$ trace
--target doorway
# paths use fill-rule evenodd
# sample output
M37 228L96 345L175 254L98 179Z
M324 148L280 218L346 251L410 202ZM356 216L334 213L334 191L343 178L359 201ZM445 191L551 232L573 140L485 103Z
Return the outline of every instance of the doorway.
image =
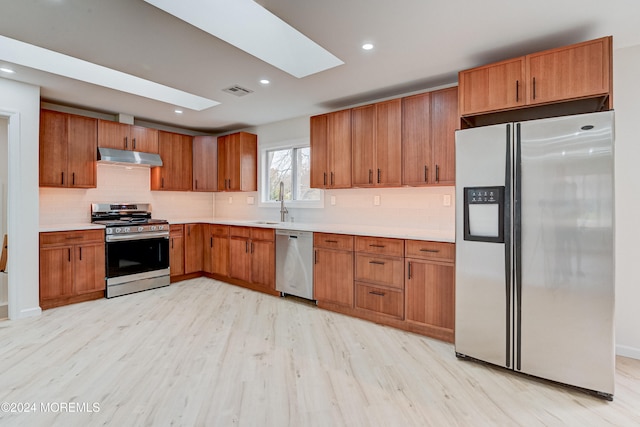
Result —
M7 208L8 186L8 118L0 116L0 243L4 242L4 237L7 233ZM0 319L4 319L8 317L8 276L7 272L0 272Z

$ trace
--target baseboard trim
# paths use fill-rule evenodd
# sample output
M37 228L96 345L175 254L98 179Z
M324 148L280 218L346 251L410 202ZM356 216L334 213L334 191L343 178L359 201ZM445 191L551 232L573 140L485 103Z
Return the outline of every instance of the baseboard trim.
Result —
M2 305L0 305L0 319L3 319L8 318L8 306L6 303Z
M628 346L621 345L617 345L616 348L616 355L640 360L640 349Z
M42 309L39 307L32 307L34 308L24 309L20 311L17 318L20 319L32 317L39 316L42 314Z

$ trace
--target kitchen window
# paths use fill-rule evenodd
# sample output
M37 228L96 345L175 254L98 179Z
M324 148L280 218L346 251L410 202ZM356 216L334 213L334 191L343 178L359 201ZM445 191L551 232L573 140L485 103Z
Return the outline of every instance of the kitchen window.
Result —
M300 207L323 207L323 196L321 190L310 188L310 152L309 141L306 139L265 149L262 153L262 167L261 205L277 205L280 195L280 182L284 182L284 199L287 206Z

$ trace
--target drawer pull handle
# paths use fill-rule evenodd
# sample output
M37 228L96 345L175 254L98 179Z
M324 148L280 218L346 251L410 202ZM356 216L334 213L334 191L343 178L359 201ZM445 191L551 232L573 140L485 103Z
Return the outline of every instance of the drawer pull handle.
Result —
M385 262L377 261L369 261L369 264L384 265L385 265Z
M385 248L385 245L372 244L368 245L371 247L380 248Z
M373 291L369 291L369 294L379 296L385 296L385 293L383 292Z
M423 249L425 248L419 250L422 252L435 253L439 253L440 251L441 250L427 249Z
M85 236L69 236L64 239L68 240L81 239Z
M339 242L336 240L325 240L325 243L333 243L337 244Z

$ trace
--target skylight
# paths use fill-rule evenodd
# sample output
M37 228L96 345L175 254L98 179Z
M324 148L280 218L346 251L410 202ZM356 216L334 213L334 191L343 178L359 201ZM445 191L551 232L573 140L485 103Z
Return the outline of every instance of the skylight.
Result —
M344 64L342 61L269 11L251 0L144 0L148 3L264 61L298 78L304 77Z
M200 111L218 105L219 102L192 94L102 66L63 54L9 38L0 35L0 60L89 83L163 102L189 109Z

